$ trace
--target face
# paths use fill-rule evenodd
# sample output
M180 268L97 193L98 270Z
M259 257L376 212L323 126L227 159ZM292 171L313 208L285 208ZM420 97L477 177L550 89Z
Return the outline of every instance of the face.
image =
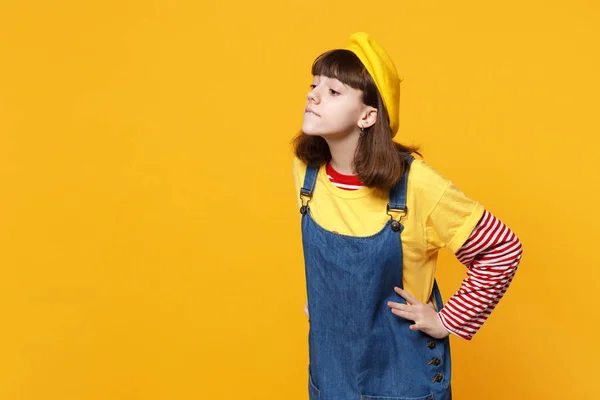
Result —
M343 136L353 133L358 133L361 126L365 128L372 124L365 120L372 108L365 105L362 100L363 92L346 85L336 79L323 76L315 76L311 84L304 115L302 130L305 134L326 137Z

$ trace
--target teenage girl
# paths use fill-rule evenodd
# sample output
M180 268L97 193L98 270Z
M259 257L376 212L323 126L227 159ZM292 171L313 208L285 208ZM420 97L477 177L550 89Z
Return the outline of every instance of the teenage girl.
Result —
M380 400L451 399L449 334L470 340L488 317L506 291L521 259L522 245L509 228L421 159L413 156L419 150L392 141L399 127L399 100L400 80L393 62L381 46L365 33L356 33L350 36L347 47L326 52L316 59L312 67L313 80L308 96L301 133L295 138L293 171L300 209L308 301L305 311L310 315L308 388L311 400ZM446 247L467 267L467 276L458 290L444 305L434 277L438 250Z

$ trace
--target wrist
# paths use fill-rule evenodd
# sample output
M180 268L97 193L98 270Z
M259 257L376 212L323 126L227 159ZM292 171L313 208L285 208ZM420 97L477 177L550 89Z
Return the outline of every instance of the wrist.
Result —
M448 337L449 335L453 333L444 323L442 318L441 317L439 311L436 315L440 326L441 326L442 330L444 333L442 338Z

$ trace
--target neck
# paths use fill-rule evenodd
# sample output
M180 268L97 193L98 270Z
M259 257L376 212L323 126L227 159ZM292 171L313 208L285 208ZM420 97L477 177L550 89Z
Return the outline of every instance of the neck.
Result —
M356 149L358 144L359 134L357 133L354 133L335 138L327 137L325 139L328 144L331 155L331 159L330 164L335 170L341 174L348 175L355 175L354 164L354 158Z

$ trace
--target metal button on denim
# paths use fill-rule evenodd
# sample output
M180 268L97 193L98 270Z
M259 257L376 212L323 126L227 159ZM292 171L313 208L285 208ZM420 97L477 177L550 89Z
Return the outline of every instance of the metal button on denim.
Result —
M434 358L430 361L429 361L428 365L432 365L432 364L436 366L438 366L441 362L441 361L438 357Z

